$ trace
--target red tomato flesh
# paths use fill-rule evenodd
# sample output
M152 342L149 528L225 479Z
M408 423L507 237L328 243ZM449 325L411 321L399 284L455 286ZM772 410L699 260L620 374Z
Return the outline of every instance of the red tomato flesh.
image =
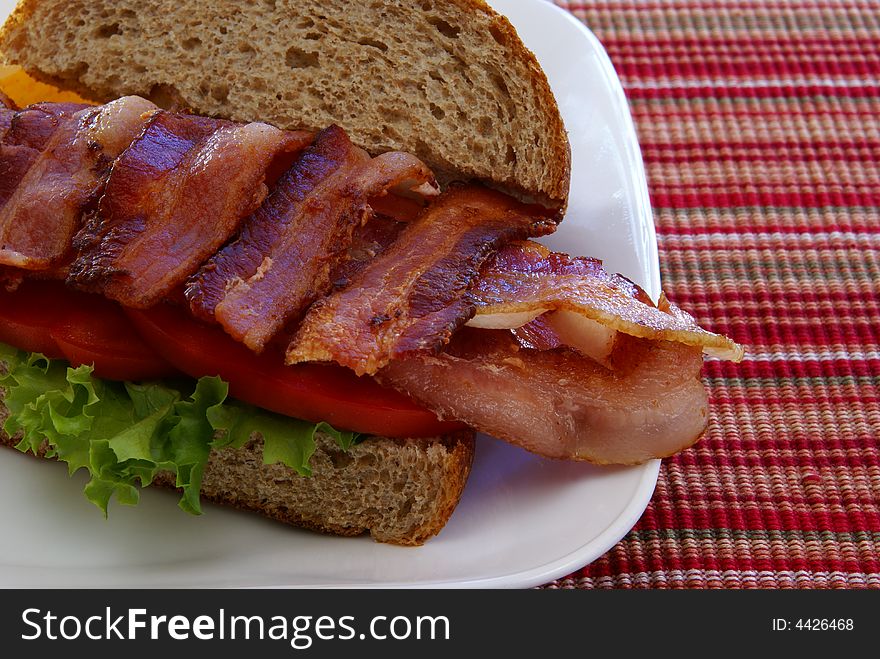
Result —
M52 336L66 358L74 366L89 364L94 366L94 374L101 378L133 381L159 379L180 374L177 370L144 342L120 307L104 298L90 296L89 304L77 308L66 319L52 330Z
M200 323L176 308L166 305L160 305L148 310L125 310L144 340L167 360L192 377L218 375L229 383L231 396L272 411L312 422L326 421L337 428L398 438L440 435L466 427L459 422L438 420L435 414L421 407L404 395L381 386L370 378L357 377L351 370L331 364L303 364L285 367L282 354L273 351L257 355L218 328Z
M52 336L53 327L72 310L71 293L65 290L57 281L34 281L26 280L13 292L0 289L0 341L25 351L42 353L53 359L62 359L64 355Z
M457 421L439 421L434 414L397 392L383 387L370 378L359 378L350 370L331 364L306 364L288 367L283 364L283 355L277 352L256 355L224 333L221 329L200 323L178 308L162 305L146 311L126 310L105 298L68 289L59 281L26 280L15 292L0 290L0 340L23 350L42 353L51 358L66 359L74 365L92 364L97 377L118 380L148 380L184 373L193 377L218 375L229 383L231 396L272 411L313 422L325 421L337 428L400 438L440 435L466 427Z
M30 352L40 352L51 358L68 360L74 367L84 364L94 365L94 375L107 379L135 381L165 377L179 373L146 344L135 331L119 306L100 296L69 290L60 281L39 281L25 280L15 292L0 291L0 341Z

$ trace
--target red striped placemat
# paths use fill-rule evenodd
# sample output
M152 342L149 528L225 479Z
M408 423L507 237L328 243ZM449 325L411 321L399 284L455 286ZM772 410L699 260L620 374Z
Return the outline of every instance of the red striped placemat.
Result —
M709 361L703 373L713 402L710 429L699 445L663 463L655 495L638 525L605 556L548 588L880 588L880 220L880 5L873 0L621 0L560 2L601 38L624 84L642 145L657 228L664 290L704 325L749 346L743 364Z

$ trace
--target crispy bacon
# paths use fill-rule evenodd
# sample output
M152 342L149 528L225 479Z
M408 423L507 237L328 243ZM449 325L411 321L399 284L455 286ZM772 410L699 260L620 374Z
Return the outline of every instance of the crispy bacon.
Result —
M414 352L437 349L446 343L454 331L468 320L474 311L473 303L466 293L484 260L500 245L508 240L547 232L556 227L547 217L505 195L478 186L457 186L447 191L416 220L406 226L395 243L355 276L345 289L317 302L307 315L287 353L287 364L309 361L333 361L353 369L358 374L372 374L392 360Z
M508 332L465 328L458 332L447 350L437 355L421 354L389 363L377 376L381 382L405 392L443 417L459 419L479 430L550 458L585 460L601 464L637 464L653 458L664 457L689 446L699 438L708 423L707 396L700 379L702 360L699 348L663 341L653 341L626 336L616 344L609 369L569 349L539 351L522 348Z
M546 316L540 316L518 327L509 329L522 347L538 350L551 350L566 347L562 339L546 321Z
M385 216L378 215L369 219L367 223L355 229L345 258L338 263L331 273L330 278L333 290L341 290L350 285L352 279L371 262L393 244L398 238L405 224Z
M271 340L287 346L286 362L335 361L403 391L444 417L452 417L542 455L607 463L634 463L671 454L696 440L706 425L706 395L700 381L701 351L732 359L742 358L742 349L727 339L703 330L663 296L656 305L630 280L605 272L598 260L552 253L535 243L508 242L549 232L556 226L547 212L481 187L457 185L423 209L425 197L437 193L431 172L414 156L394 152L372 159L334 125L318 135L284 132L263 124L242 124L159 111L142 99L128 97L99 108L50 103L19 110L0 100L0 285L15 286L25 267L48 277L67 268L71 237L87 210L87 223L72 243L82 252L70 268L69 282L141 308L181 294L180 284L203 264L189 280L186 294L193 313L218 322L233 336L258 352ZM504 331L460 327L465 323ZM216 253L240 229L237 239Z
M413 155L391 152L371 160L367 153L353 146L341 128L333 125L320 133L301 159L279 181L273 193L243 227L239 238L219 253L189 283L186 294L197 317L216 319L228 333L258 353L288 323L296 320L311 303L332 288L332 272L346 259L354 230L369 214L368 200L397 185L407 185L414 188L427 183L433 186L433 174Z
M75 114L92 106L74 103L38 103L13 113L9 121L8 131L3 142L31 148L39 152L45 149L50 138L59 127L70 122Z
M354 229L351 243L344 256L333 268L329 277L331 291L341 290L348 286L355 275L386 249L395 242L404 224L384 215L375 215L365 224ZM294 337L299 326L298 319L289 323L272 338L271 343L276 350L283 353Z
M45 270L60 264L69 253L73 236L79 227L83 209L97 197L103 187L105 168L131 141L144 124L143 113L154 108L151 103L137 97L124 97L104 106L81 109L67 119L71 106L64 104L49 104L33 107L16 114L4 139L14 141L15 154L3 153L3 161L20 175L13 190L0 210L0 263L30 270Z
M499 251L483 270L471 293L477 304L477 313L470 326L496 329L521 327L539 315L552 312L543 317L546 326L531 332L542 334L542 340L551 341L546 333L547 324L563 343L577 347L586 346L583 351L601 361L610 353L615 332L660 341L673 341L700 348L708 354L738 361L743 357L742 348L726 337L709 332L699 327L692 317L668 302L663 295L656 306L642 289L624 277L606 272L598 260L551 252L537 243L525 242L510 245Z
M160 301L191 274L235 233L242 220L258 207L268 192L263 180L277 153L302 150L312 138L308 133L288 133L263 123L240 124L161 111L152 116L144 131L116 161L97 212L90 219L75 243L81 252L71 269L70 281L82 288L101 293L130 307L146 308Z
M25 175L45 148L49 139L61 124L66 124L73 120L73 114L89 106L68 104L37 104L20 111L14 110L12 106L0 109L0 211L5 206L21 183Z

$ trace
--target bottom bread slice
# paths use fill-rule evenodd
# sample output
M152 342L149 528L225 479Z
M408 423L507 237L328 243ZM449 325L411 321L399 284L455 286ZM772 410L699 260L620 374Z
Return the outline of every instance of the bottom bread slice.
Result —
M316 434L316 450L310 461L312 475L304 478L283 464L264 465L262 461L262 440L254 438L241 449L226 449L212 453L204 475L202 497L213 502L254 511L283 522L327 533L350 536L369 532L376 541L405 545L420 545L443 528L458 503L470 472L474 453L474 435L467 431L444 437L397 440L373 436L343 452L332 438L321 433ZM173 476L166 473L163 484L173 485Z
M370 533L376 541L404 545L420 545L443 528L458 503L470 472L474 453L474 434L469 430L442 437L399 440L372 436L344 452L332 438L320 432L316 436L316 450L311 460L312 475L305 478L283 464L264 465L262 458L262 440L257 436L240 449L228 448L212 452L203 478L202 499L252 511L286 523L326 533L348 536ZM158 475L153 484L174 487L174 475L166 471ZM0 443L13 447L18 442L0 431Z

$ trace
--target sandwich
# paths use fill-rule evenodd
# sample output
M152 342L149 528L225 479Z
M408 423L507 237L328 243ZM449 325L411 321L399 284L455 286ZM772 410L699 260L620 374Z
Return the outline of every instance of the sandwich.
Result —
M200 497L261 512L290 523L339 534L371 533L377 541L419 545L442 528L461 495L472 461L475 428L550 458L631 464L671 454L697 441L707 422L706 395L699 378L704 353L737 360L742 349L727 338L706 331L664 297L654 302L639 287L590 259L551 252L531 239L552 232L564 215L570 170L566 135L546 79L509 24L478 1L380 2L357 8L340 3L57 2L25 0L0 32L0 50L10 64L95 103L24 103L9 91L0 110L0 271L7 290L0 299L0 338L4 343L7 444L90 470L87 496L105 509L111 496L131 504L139 486L157 482L182 488L181 507L198 513Z

